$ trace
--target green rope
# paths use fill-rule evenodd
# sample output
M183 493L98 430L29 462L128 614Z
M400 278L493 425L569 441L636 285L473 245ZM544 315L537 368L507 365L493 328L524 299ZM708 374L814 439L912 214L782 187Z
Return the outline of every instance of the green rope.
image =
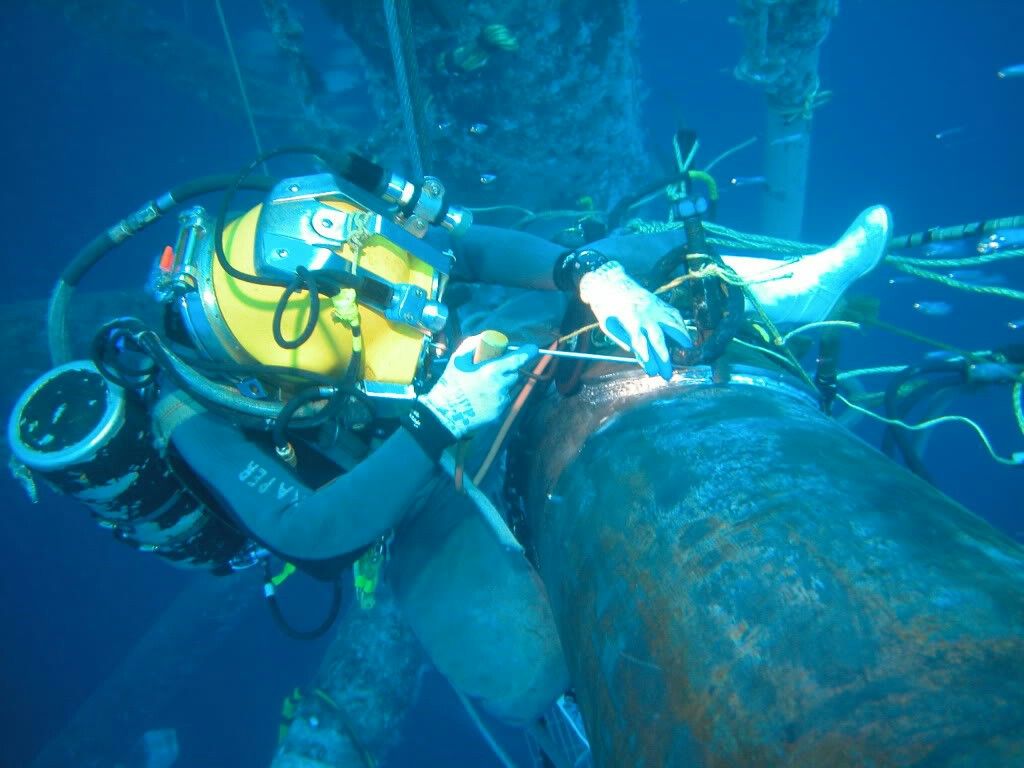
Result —
M807 255L822 250L823 246L740 232L712 222L704 222L705 230L709 233L708 242L719 249L741 249L770 255L771 259L778 260L790 257ZM671 222L634 219L625 224L627 231L640 234L652 234L683 229L683 224L677 221Z
M840 327L860 330L860 324L852 321L832 320L812 322L796 328L785 334L782 338L782 341L785 345L794 336L805 332L823 327Z
M801 377L806 379L807 375L803 368L798 365L794 368L792 359L785 355L780 354L770 349L734 337L730 342L763 354L774 359L799 373Z
M825 246L800 242L779 238L740 232L713 222L704 222L705 229L712 234L713 238L738 247L770 253L779 256L807 255L822 250Z
M889 366L882 366L870 368L855 369L842 372L837 375L837 380L842 381L854 379L866 376L892 374L904 371L908 367L905 365L893 365Z
M1017 300L1024 301L1024 291L996 286L986 286L973 284L904 263L894 264L899 271L939 283L953 288L975 293L999 296Z
M1024 257L1024 249L1013 249L1005 251L1001 251L969 257L937 259L927 258L914 258L890 255L886 257L885 262L898 267L904 265L927 267L961 267L976 266L1003 260L1015 259Z

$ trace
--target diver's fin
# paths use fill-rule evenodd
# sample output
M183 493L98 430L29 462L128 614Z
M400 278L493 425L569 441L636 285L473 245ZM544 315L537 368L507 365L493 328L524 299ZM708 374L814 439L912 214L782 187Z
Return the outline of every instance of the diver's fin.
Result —
M751 289L773 322L802 324L825 320L850 285L876 267L885 255L892 235L892 216L885 206L874 206L863 211L834 245L822 251L792 260L771 262L767 269L765 259L741 256L722 256L725 263L734 269L740 277L752 283Z

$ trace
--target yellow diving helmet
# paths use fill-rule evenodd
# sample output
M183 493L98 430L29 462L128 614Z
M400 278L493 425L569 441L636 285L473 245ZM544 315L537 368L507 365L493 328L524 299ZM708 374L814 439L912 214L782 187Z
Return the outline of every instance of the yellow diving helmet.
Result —
M177 246L162 265L159 285L174 296L180 320L192 344L204 355L217 362L299 369L331 377L345 375L353 358L353 334L356 329L359 370L355 379L369 396L408 397L433 335L443 329L448 313L441 301L452 262L451 251L442 252L413 234L423 235L427 226L414 215L415 205L429 204L432 191L443 197L443 188L430 177L418 188L395 176L390 182L413 189L411 205L390 211L382 200L332 174L287 178L276 184L262 203L224 226L222 246L230 271L221 265L213 245L214 226L200 207L183 213ZM286 286L301 272L312 275L332 275L335 283L355 290L356 307L340 313L330 299L321 297L315 326L310 320L311 297L304 285L287 295ZM294 347L275 342L275 324L281 339L305 338ZM401 194L382 199L401 203Z

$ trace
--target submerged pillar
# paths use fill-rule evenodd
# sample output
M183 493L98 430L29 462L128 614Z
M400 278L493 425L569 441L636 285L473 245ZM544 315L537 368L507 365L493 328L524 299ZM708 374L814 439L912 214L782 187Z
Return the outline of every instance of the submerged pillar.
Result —
M403 618L388 588L382 585L373 609L363 610L352 600L341 616L336 634L322 662L312 686L304 692L272 762L272 768L363 768L384 763L388 754L398 743L406 715L415 704L427 662L415 638Z
M542 577L547 585L597 766L874 765L1021 765L1024 754L1024 549L823 415L812 396L782 383L778 374L736 373L729 385L712 385L696 371L688 385L638 379L631 373L597 379L574 398L546 403L532 421L534 451L528 472L527 511Z
M587 0L475 0L471 3L435 0L407 4L410 25L399 24L407 66L415 61L413 84L424 94L421 105L413 97L421 146L433 160L424 164L427 173L437 175L461 203L476 206L522 206L538 211L549 208L605 210L632 191L651 169L640 118L643 93L637 56L639 11L635 0L610 0L598 4ZM364 148L387 165L408 166L392 50L381 2L353 3L348 0L320 0L326 11L344 28L365 59L368 89L378 121ZM513 223L524 218L524 210L513 210L499 221Z
M818 74L819 50L830 30L832 20L838 13L838 0L740 0L736 21L743 30L746 46L742 59L735 69L736 78L764 88L766 109L765 126L764 175L767 183L762 195L761 232L776 237L799 239L802 233L805 206L812 119L814 111L828 100L830 92L822 89Z

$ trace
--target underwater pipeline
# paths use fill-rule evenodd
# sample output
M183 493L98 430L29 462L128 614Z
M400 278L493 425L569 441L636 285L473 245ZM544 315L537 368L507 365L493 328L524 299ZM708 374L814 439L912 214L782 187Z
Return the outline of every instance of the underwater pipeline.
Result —
M522 473L534 554L551 600L597 766L872 765L1021 765L1024 754L1024 549L820 412L815 397L778 373L734 367L729 375L692 369L667 384L620 370L597 375L573 398L543 402L527 424L531 449Z

